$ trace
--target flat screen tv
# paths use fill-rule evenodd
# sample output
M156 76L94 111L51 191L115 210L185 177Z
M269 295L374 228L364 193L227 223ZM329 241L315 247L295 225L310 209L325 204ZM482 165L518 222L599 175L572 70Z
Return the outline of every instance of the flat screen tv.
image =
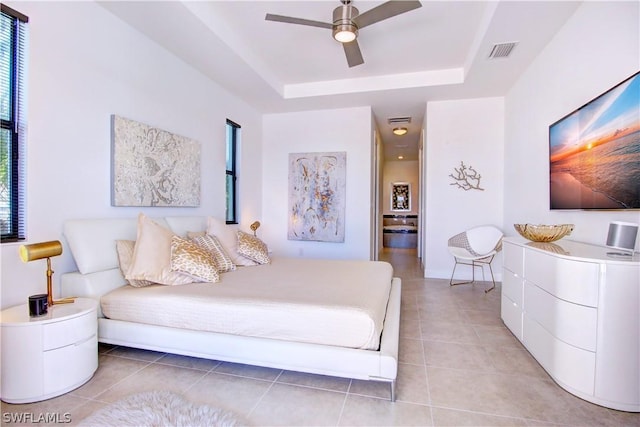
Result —
M640 209L640 71L549 126L550 198L550 206L551 210L562 209L603 210L620 209Z

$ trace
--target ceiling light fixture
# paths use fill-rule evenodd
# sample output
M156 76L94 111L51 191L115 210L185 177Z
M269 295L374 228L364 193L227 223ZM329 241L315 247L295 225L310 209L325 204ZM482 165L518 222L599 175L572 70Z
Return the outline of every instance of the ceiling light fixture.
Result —
M352 25L337 25L333 31L333 35L334 39L341 43L347 43L351 42L356 39L357 33L357 29Z
M409 130L405 127L395 127L392 132L396 135L400 136L405 135L408 131Z
M344 6L336 8L333 13L333 29L332 34L335 40L341 43L348 43L354 41L358 34L358 28L352 21L359 13L358 9L350 5L351 1L343 1Z
M400 160L404 159L405 158L401 155L399 155L398 158Z

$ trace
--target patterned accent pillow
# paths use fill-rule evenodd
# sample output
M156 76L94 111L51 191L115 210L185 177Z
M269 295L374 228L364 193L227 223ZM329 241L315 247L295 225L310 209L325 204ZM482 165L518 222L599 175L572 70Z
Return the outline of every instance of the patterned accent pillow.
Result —
M128 271L130 267L133 256L135 244L135 241L129 240L116 240L116 247L118 258L120 270L123 276L126 276ZM156 283L151 281L145 280L137 280L133 279L129 280L124 279L128 282L127 283L134 287L143 287L156 284Z
M209 251L195 243L177 236L173 236L171 240L171 270L185 273L198 280L211 283L219 282L220 279L215 261Z
M217 267L217 271L220 273L232 271L236 269L236 266L219 241L216 236L206 235L191 238L193 242L207 250L212 256Z
M238 239L237 249L238 253L243 256L260 264L270 264L270 259L268 253L268 249L265 243L258 238L250 234L241 231L237 231L237 241Z

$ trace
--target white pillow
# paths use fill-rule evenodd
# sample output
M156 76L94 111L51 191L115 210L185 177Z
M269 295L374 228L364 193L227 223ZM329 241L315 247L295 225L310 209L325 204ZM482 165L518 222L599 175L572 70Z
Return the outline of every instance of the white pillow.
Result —
M171 231L148 218L141 212L138 217L138 222L137 237L133 257L130 268L125 277L128 281L135 280L145 280L166 285L179 285L191 283L198 281L187 275L171 270L171 242L174 235Z
M212 217L208 218L207 234L217 237L235 265L244 266L250 266L259 265L255 261L248 259L238 252L238 246L237 237L238 225L226 224L225 222Z
M123 276L127 277L126 276L131 264L133 257L135 245L135 241L131 240L116 240L116 249L118 256L120 270ZM156 284L156 283L150 281L144 280L127 280L128 284L134 287L143 287Z

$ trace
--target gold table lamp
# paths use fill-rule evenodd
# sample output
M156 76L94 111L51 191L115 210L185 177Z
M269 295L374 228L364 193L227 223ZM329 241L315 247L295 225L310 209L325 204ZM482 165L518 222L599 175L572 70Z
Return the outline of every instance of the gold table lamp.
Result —
M258 221L254 221L250 226L250 228L253 232L254 236L256 236L257 229L260 227L261 223Z
M19 249L19 255L24 263L40 259L46 258L47 262L47 269L46 273L47 277L47 291L48 307L55 304L74 303L74 297L66 298L55 301L54 302L52 292L52 277L54 272L51 268L51 262L50 258L62 254L62 246L61 242L57 240L26 245L21 245Z

